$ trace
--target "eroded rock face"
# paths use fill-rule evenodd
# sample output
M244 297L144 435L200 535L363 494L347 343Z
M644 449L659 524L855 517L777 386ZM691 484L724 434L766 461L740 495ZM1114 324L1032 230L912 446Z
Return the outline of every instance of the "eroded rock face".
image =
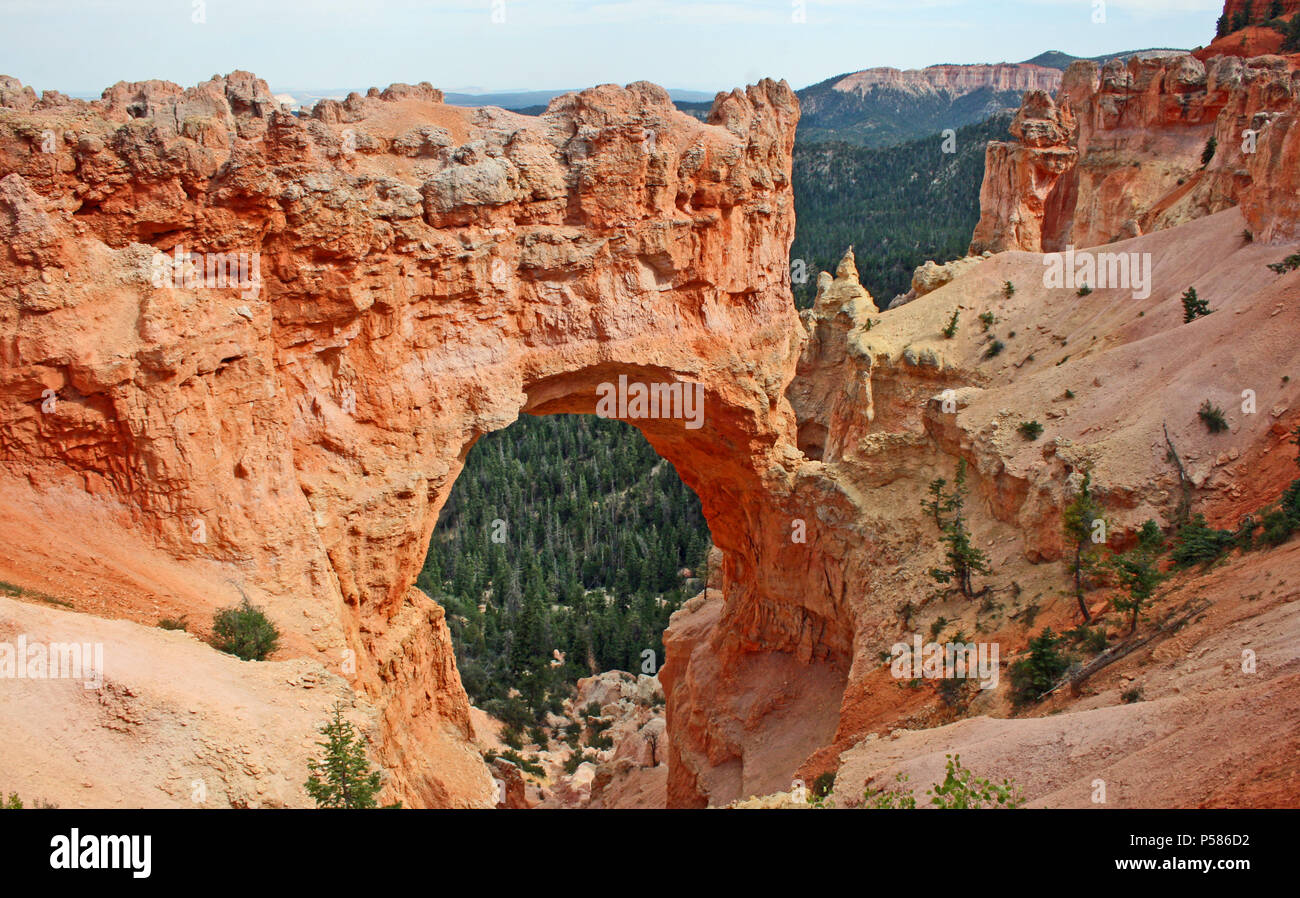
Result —
M1058 106L1045 91L1030 91L1009 129L1021 142L990 142L986 150L985 173L981 188L981 217L972 240L971 252L996 251L1012 247L1034 250L1041 249L1041 235L1048 206L1061 175L1073 169L1079 153L1073 145L1078 126L1069 105Z
M1285 58L1217 56L1204 62L1192 55L1095 62L1072 63L1054 100L1041 92L1028 92L1012 127L1017 142L992 142L987 149L980 218L972 242L971 251L1001 250L1058 251L1069 245L1093 246L1180 224L1240 204L1254 230L1269 240L1288 238L1295 211L1285 206L1296 185L1292 128L1298 110L1295 79ZM1201 158L1212 135L1218 150L1207 166Z
M285 652L317 655L375 703L381 722L379 758L390 770L391 796L411 806L492 805L489 773L471 749L469 715L440 608L412 587L439 510L474 440L525 413L594 412L599 384L628 380L704 386L704 416L698 429L681 417L633 421L699 494L720 550L724 611L704 642L723 679L750 654L775 653L800 666L842 662L852 642L838 582L788 541L797 452L794 415L785 396L804 336L789 298L787 259L793 224L789 161L799 104L787 86L768 81L718 97L707 125L679 113L656 85L604 86L556 99L542 117L444 106L433 87L400 85L317 105L310 118L287 114L254 75L237 73L188 89L160 81L115 85L94 103L35 93L6 81L0 113L0 228L10 249L1 269L0 453L6 476L26 479L38 492L87 492L106 514L217 581L235 582L285 630ZM689 701L709 701L711 715L761 722L726 696L726 683L686 674L693 687L670 696L684 718L699 713ZM123 596L118 611L145 618L144 597ZM683 726L681 757L695 758L692 729ZM806 512L813 541L822 526Z

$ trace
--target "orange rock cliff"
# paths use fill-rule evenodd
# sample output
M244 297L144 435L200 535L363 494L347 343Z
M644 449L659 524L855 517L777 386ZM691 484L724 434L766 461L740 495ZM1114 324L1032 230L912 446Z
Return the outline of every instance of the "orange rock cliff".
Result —
M972 252L1009 250L1056 251L1068 245L1091 246L1171 226L1239 204L1254 234L1268 241L1296 237L1296 188L1300 186L1300 136L1295 126L1300 100L1300 84L1286 58L1218 56L1203 62L1191 55L1094 62L1073 62L1055 99L1042 91L1029 91L1011 126L1014 142L991 142L987 149L980 218L971 245ZM1216 149L1207 165L1202 158L1212 138Z

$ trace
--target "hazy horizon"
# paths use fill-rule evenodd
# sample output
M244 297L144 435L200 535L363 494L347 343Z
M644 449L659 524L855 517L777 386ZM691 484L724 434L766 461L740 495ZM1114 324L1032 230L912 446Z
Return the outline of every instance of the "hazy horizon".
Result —
M166 80L189 86L237 69L253 71L277 92L358 89L424 81L449 92L563 91L599 84L649 80L673 89L711 94L769 77L787 80L796 90L842 73L874 67L921 68L930 65L1018 62L1052 49L1083 57L1151 47L1193 47L1209 43L1222 0L1009 0L994 7L969 0L704 0L447 0L423 4L408 0L374 0L362 10L340 0L286 0L270 10L251 0L0 0L10 44L2 71L35 89L94 96L116 81ZM101 52L113 47L130 49L126 54Z

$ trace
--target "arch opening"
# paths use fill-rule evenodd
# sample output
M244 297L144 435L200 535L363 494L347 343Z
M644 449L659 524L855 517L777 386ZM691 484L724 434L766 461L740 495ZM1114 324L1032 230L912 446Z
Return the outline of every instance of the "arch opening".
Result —
M476 440L439 516L417 586L444 606L462 682L475 708L477 733L490 761L499 755L523 770L529 802L552 806L663 806L666 802L667 752L664 695L656 675L664 660L663 632L672 613L702 590L711 542L699 499L632 425L591 414L522 415L514 424ZM594 790L581 763L607 773Z

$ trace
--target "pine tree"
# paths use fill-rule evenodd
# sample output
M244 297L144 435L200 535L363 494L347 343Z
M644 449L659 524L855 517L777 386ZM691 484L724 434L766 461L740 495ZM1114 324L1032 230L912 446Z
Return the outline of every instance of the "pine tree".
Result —
M1076 600L1085 624L1091 619L1084 597L1084 582L1086 575L1096 569L1100 543L1094 541L1094 534L1105 534L1105 521L1101 507L1091 493L1091 471L1085 471L1078 490L1063 512L1062 523L1067 548L1070 552L1069 569L1072 575Z
M946 339L952 339L957 334L959 319L959 310L955 309L948 323L942 331L943 335Z
M1246 27L1250 23L1251 15L1251 5L1250 0L1247 0L1247 4L1243 9L1238 11L1232 18L1231 27L1233 32L1239 31Z
M959 461L952 493L944 494L942 479L931 483L931 493L935 498L929 502L923 501L923 506L934 514L937 523L941 522L942 538L947 547L945 557L949 564L948 568L933 568L929 575L938 582L945 584L955 581L961 594L968 599L974 597L973 574L988 574L990 570L986 553L974 546L963 513L966 494L966 463L963 459ZM952 512L951 519L943 520L941 512Z
M1184 313L1184 322L1189 323L1199 317L1208 316L1212 311L1208 306L1208 302L1199 298L1195 288L1190 286L1181 297Z
M1199 562L1207 564L1216 560L1230 550L1234 541L1234 535L1231 531L1209 528L1203 514L1198 513L1177 532L1171 554L1175 567L1186 567Z
M1044 693L1051 689L1069 668L1070 660L1059 648L1065 639L1048 628L1044 629L1038 637L1032 637L1029 641L1029 655L1011 664L1009 670L1013 703L1018 705L1038 701Z
M318 808L377 808L376 794L380 791L381 772L371 771L363 740L350 722L343 717L341 704L335 704L332 720L321 727L319 733L326 738L316 744L322 749L323 757L320 761L313 759L308 761L309 777L305 785L306 790L315 801Z
M921 503L924 510L933 517L936 526L941 532L944 528L945 524L944 514L951 510L950 499L944 491L948 481L944 478L937 478L929 483L928 492L932 498L928 500L923 499Z
M1164 539L1158 524L1149 518L1138 533L1138 546L1114 560L1115 569L1121 584L1129 591L1127 597L1116 598L1112 604L1121 612L1131 612L1130 633L1135 632L1139 616L1150 600L1156 588L1164 578L1157 565L1157 559L1164 546Z

